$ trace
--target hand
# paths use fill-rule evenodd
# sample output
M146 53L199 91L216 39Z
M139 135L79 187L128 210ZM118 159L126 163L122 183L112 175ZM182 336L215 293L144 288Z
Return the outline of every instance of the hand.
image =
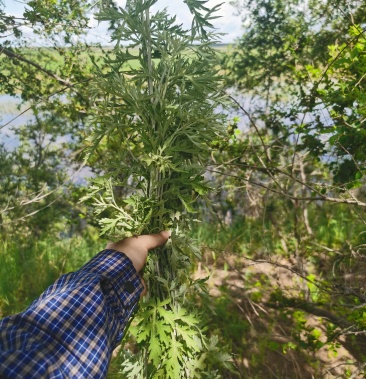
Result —
M122 252L130 258L137 272L138 272L142 269L146 262L149 249L150 250L156 248L165 244L170 236L170 232L166 231L163 231L157 234L141 235L139 236L129 237L117 242L107 244L106 249L113 249Z

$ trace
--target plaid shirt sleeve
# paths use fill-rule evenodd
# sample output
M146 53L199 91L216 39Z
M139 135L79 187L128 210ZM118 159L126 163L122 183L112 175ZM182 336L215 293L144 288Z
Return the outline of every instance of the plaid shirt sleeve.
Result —
M55 379L68 378L105 378L113 349L118 345L123 335L123 331L138 302L143 286L139 277L130 260L125 254L112 250L104 250L79 270L62 276L23 312L0 320L0 378L18 379L37 378L50 378Z

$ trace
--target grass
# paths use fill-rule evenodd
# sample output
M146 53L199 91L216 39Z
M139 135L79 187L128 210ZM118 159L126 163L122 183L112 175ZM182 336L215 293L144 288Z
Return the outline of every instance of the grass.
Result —
M77 270L93 256L102 249L102 243L89 240L85 240L79 237L73 237L75 238L56 241L49 238L48 240L32 243L28 245L20 245L14 240L1 242L0 259L0 318L23 310L51 284L61 275L68 272Z
M256 272L251 276L245 275L245 281L237 277L236 272L224 268L222 263L207 263L210 274L226 271L228 276L220 283L216 283L216 288L220 294L212 299L213 314L208 322L210 330L219 336L222 346L228 346L233 355L236 373L222 373L224 378L248 378L259 379L265 377L269 379L304 378L330 378L324 375L325 371L318 367L312 367L313 362L319 362L316 355L304 349L290 350L284 353L282 347L292 339L296 325L294 318L287 312L281 313L272 309L262 312L260 307L255 309L251 304L258 304L262 307L261 299L254 299L254 289L265 292L271 284L265 283ZM62 274L77 269L103 248L104 241L75 237L69 239L57 240L50 238L38 242L29 240L27 245L20 245L16 240L0 241L0 318L21 311ZM212 222L203 223L193 229L196 237L202 245L216 247L219 256L221 248L239 254L250 254L260 248L261 242L266 246L271 238L274 246L276 237L267 230L268 236L263 228L259 234L260 226L256 220L247 219L229 226ZM108 378L124 378L119 372L121 363L118 357L111 362ZM335 358L327 357L327 364L339 362ZM248 268L236 266L244 275ZM319 237L324 235L319 230Z

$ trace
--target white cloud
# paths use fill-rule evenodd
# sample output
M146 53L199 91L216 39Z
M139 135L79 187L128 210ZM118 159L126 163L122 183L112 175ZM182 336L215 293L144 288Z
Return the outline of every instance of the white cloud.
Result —
M241 25L241 17L237 15L236 9L227 2L226 2L221 5L220 10L216 13L221 17L215 20L215 26L219 32L226 33L223 37L223 41L228 42L232 42L238 37L242 34ZM219 0L212 0L208 3L213 6L222 2Z

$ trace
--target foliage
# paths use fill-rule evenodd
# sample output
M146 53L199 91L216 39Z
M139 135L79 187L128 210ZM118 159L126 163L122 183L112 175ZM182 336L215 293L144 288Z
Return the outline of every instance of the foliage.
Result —
M219 353L214 339L209 340L203 332L202 316L194 312L198 298L191 296L198 290L204 300L204 284L190 280L191 260L200 258L200 254L185 234L197 199L205 196L210 190L204 177L205 165L210 153L210 143L221 136L223 117L215 111L222 100L220 80L216 67L218 60L212 45L213 34L207 31L214 11L205 7L204 2L194 1L186 2L194 16L191 32L184 30L165 10L152 13L150 8L157 1L130 0L124 8L102 4L98 19L110 22L113 27L112 38L115 42L114 59L109 61L108 74L101 72L93 88L96 107L92 120L93 126L89 139L88 158L93 160L103 157L99 164L104 173L93 181L89 194L83 199L92 199L101 225L101 232L115 238L168 229L173 230L172 245L151 255L144 273L150 293L137 319L137 327L133 333L141 354L124 360L123 371L128 377L164 378L191 377L203 377L212 371L212 356L216 354L224 363L229 356ZM137 60L140 64L128 67L129 62Z
M346 2L310 2L300 8L297 1L285 2L274 0L255 3L250 1L234 2L241 9L245 8L248 12L244 18L244 33L233 50L224 61L228 77L227 85L234 85L255 97L256 109L251 115L253 121L260 121L266 128L260 128L263 135L272 133L279 146L295 138L297 152L310 151L317 158L328 158L329 166L334 174L335 185L344 185L345 189L359 186L362 175L362 147L363 136L362 127L357 127L357 123L362 121L363 98L362 91L364 67L363 58L364 37L362 28L354 22L364 23L364 2L355 1L353 12L349 15ZM319 29L321 23L328 26ZM261 143L266 142L263 136Z
M294 0L285 2L280 0L265 0L261 1L245 0L235 0L231 2L241 13L243 20L243 34L234 46L233 51L226 57L225 62L228 69L228 79L231 84L239 85L243 88L257 91L260 87L265 89L266 93L275 86L290 85L291 71L310 63L320 64L327 59L327 51L325 47L336 42L342 43L347 41L347 33L349 26L353 23L363 23L365 2L357 0L351 2L346 0L328 1L311 1L304 3Z
M329 54L328 65L324 73L311 66L305 67L315 84L312 89L312 103L309 110L324 108L329 115L327 118L310 123L302 129L305 135L315 134L324 136L318 143L318 149L325 151L328 145L337 159L330 163L335 175L334 180L338 183L344 183L350 188L361 185L361 181L365 168L365 156L363 147L365 143L365 133L363 124L365 116L365 99L364 92L365 88L364 81L365 63L364 54L366 47L364 34L360 26L355 25L350 27L349 39L347 43L329 46Z
M209 284L215 283L214 292L220 291L220 296L214 299L215 315L211 320L210 329L215 330L223 344L228 344L240 377L300 378L311 377L320 378L325 375L344 377L346 369L353 373L357 371L357 362L362 366L363 339L355 340L357 330L362 333L363 316L350 304L358 305L357 294L361 295L360 286L364 264L361 256L354 256L352 265L348 265L351 253L344 245L344 241L351 240L364 230L358 221L358 215L346 206L334 208L331 203L316 207L314 203L308 207L310 225L316 226L310 240L306 238L306 230L303 225L301 247L296 246L293 230L293 211L279 195L267 196L265 205L257 204L258 217L249 217L249 204L243 203L237 206L245 210L244 215L234 214L232 225L219 224L212 222L201 225L198 235L206 250L203 261L207 268L205 274L213 277ZM275 218L271 217L269 208L271 200L277 204ZM336 219L337 223L330 230L331 221ZM350 249L356 254L359 248L354 246ZM354 316L348 325L347 320L353 312ZM227 238L227 231L232 231L231 239ZM243 194L243 190L237 190L238 197ZM206 236L212 237L209 242Z
M309 2L302 8L295 2L265 1L259 2L239 2L248 6L243 36L224 63L229 77L228 86L235 86L246 96L232 90L233 106L242 117L239 127L235 119L230 129L231 136L217 144L222 154L214 156L210 169L222 189L217 197L212 197L221 213L221 221L255 230L251 237L244 230L233 243L245 254L245 259L273 265L274 270L286 269L289 279L281 283L278 274L267 284L256 278L252 285L261 287L250 300L264 313L271 309L288 312L286 317L293 319L292 340L287 342L283 351L306 351L315 353L327 348L333 352L343 346L360 366L354 370L354 376L363 372L365 338L363 332L364 317L358 306L363 309L364 297L362 268L364 259L363 244L365 204L364 200L363 111L364 40L362 30L353 20L364 23L363 2L356 2L350 18L344 2ZM320 317L323 323L316 328L308 322L308 318ZM243 263L235 268L242 273L246 267ZM321 28L319 19L330 21ZM317 43L323 43L321 51ZM274 61L275 56L283 58Z
M282 74L289 72L296 63L296 57L300 50L307 49L306 38L310 25L305 21L306 17L303 9L299 7L297 1L285 2L281 0L264 1L256 2L249 0L240 2L240 8L245 12L243 18L244 34L236 43L230 55L226 56L224 62L227 69L227 79L229 84L257 91L264 91L268 94L275 81L278 86L283 84ZM239 2L235 4L239 6Z
M365 243L364 134L365 10L364 1L234 1L243 16L243 35L224 59L222 68L232 101L232 120L224 132L222 116L216 112L223 99L217 56L211 44L217 37L208 30L216 12L201 1L185 1L193 16L192 30L186 31L166 11L149 12L156 1L136 0L119 9L112 1L100 1L99 21L108 22L116 46L112 51L95 48L81 42L89 16L88 1L30 1L23 19L15 19L0 8L0 31L15 37L1 40L0 90L22 101L19 112L29 108L33 115L27 124L14 129L18 143L13 150L4 145L0 150L1 268L0 304L2 316L22 309L61 273L79 267L99 246L92 231L92 240L82 241L74 234L88 235L88 224L98 224L106 235L114 237L173 229L172 244L151 255L144 274L150 291L110 371L121 377L290 378L360 377L365 375ZM68 177L81 165L81 152L85 152L96 177L86 195L83 183L71 185ZM32 27L42 48L37 48L21 33L24 25ZM235 365L235 373L227 365L229 357L221 346L227 346ZM216 297L208 298L206 280ZM90 202L94 202L95 217L91 215ZM80 197L88 198L88 202L76 204Z
M48 3L41 1L27 1L23 17L17 18L7 14L3 3L0 7L0 27L4 34L0 48L1 71L0 76L0 92L11 96L18 105L19 115L1 125L2 132L11 134L13 141L12 146L2 146L1 162L0 227L3 236L15 235L21 239L29 239L30 232L41 238L48 234L67 233L66 228L60 224L61 219L73 229L82 223L81 214L87 214L87 208L75 205L74 199L84 191L74 184L80 177L81 163L80 152L84 135L85 121L91 104L88 93L88 84L93 76L93 66L91 62L100 63L100 54L96 54L93 48L73 38L83 36L87 29L89 3L85 1L56 1ZM35 41L23 33L25 27L31 27ZM22 115L26 115L27 121L23 121Z

